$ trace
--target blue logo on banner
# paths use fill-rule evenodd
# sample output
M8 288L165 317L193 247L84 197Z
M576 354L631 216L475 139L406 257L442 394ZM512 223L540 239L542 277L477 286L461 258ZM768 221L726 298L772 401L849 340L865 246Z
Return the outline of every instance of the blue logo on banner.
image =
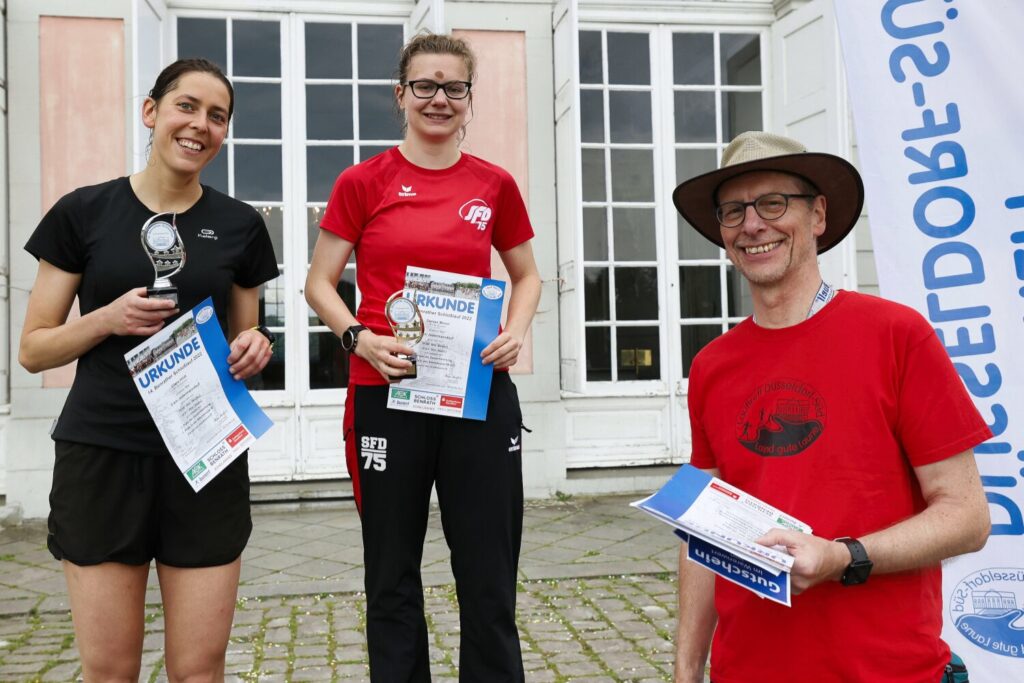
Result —
M964 577L953 590L948 600L950 617L958 632L973 644L985 650L1008 657L1024 658L1024 608L1024 568L991 568L977 571Z

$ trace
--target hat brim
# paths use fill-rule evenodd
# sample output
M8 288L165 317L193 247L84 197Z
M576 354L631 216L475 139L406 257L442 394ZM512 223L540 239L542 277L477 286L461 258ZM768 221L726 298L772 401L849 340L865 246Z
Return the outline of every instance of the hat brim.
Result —
M860 175L852 164L838 156L823 153L805 152L771 157L732 165L691 178L677 186L672 196L675 206L684 219L706 238L720 247L724 247L716 214L715 193L723 183L737 176L754 171L777 171L802 176L814 184L826 198L826 229L817 241L818 254L826 252L841 241L853 228L860 215L864 199L864 188Z

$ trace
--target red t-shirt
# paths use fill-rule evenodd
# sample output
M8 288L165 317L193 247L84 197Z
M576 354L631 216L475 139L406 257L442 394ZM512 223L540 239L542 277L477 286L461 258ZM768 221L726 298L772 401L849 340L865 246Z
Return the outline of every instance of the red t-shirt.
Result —
M689 402L693 439L692 465L719 469L722 478L811 525L815 535L826 538L858 537L886 528L921 511L926 506L912 468L954 456L990 438L992 434L973 404L932 327L909 307L861 294L843 292L810 319L785 329L765 329L748 319L703 349L694 360L689 383ZM936 683L950 654L940 637L942 626L941 568L937 565L914 571L873 575L865 585L850 587L827 581L794 598L791 609L763 599L722 579L716 579L715 598L719 619L712 647L712 676L716 683L746 683L765 680L814 683L885 681L889 683Z
M362 296L356 318L378 335L393 334L383 313L386 300L392 294L403 289L407 265L483 277L491 277L491 246L501 252L514 248L535 236L523 200L512 176L503 169L464 152L454 166L440 170L423 169L407 161L396 147L343 171L336 182L320 226L355 244L357 284ZM350 384L386 384L380 374L361 358L351 356Z

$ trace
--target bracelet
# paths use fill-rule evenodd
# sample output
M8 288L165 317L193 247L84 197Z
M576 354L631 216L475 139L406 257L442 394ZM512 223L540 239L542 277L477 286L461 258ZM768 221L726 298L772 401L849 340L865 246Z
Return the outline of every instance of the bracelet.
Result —
M273 351L276 339L276 335L271 331L264 325L260 324L249 329L257 331L265 337L268 341L270 345L270 350Z

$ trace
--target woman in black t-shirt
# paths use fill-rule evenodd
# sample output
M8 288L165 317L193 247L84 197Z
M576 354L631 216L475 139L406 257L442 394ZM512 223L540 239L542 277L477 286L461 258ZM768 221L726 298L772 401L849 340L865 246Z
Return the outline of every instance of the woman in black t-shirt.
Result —
M251 530L247 460L244 453L198 492L194 492L167 450L129 374L124 355L177 316L209 297L230 341L229 372L240 381L261 372L271 357L272 336L258 324L259 285L278 276L277 262L265 224L257 210L199 183L200 172L220 151L233 109L233 87L218 67L204 59L179 60L162 71L141 109L143 124L152 130L151 152L146 168L137 174L78 189L60 199L44 217L25 248L40 261L21 338L19 362L32 373L77 361L75 381L54 430L55 452L48 545L55 558L63 561L84 680L137 679L141 668L146 587L151 560L155 559L164 606L166 666L169 679L222 679L240 572L240 556ZM184 268L171 280L178 290L178 302L146 296L155 271L140 241L142 225L156 213L171 212L187 258ZM77 296L81 316L68 317Z

